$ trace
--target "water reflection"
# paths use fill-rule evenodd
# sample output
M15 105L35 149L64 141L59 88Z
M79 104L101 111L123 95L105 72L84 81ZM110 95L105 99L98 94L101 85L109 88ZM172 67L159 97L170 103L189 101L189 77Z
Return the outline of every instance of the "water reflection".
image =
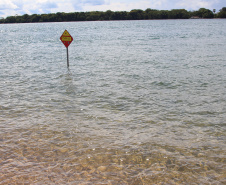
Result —
M67 95L75 94L76 92L75 93L75 88L74 81L72 73L69 68L68 68L66 73L62 75L61 74L59 78L60 80L60 84L62 84L62 88L65 88L65 91Z

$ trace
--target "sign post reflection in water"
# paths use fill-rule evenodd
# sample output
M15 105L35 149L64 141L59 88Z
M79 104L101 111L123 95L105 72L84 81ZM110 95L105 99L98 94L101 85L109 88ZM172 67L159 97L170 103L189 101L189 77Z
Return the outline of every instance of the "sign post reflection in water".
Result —
M69 61L68 48L72 41L73 41L73 37L71 36L67 30L65 30L60 38L60 39L63 43L65 46L67 50L67 66L69 69Z

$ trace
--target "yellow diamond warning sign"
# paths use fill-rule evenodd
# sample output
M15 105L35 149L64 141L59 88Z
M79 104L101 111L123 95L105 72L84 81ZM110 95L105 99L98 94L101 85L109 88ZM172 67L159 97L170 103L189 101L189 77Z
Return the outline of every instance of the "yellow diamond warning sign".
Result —
M62 41L66 48L70 45L73 40L73 38L69 33L67 30L65 30L60 38L61 42Z

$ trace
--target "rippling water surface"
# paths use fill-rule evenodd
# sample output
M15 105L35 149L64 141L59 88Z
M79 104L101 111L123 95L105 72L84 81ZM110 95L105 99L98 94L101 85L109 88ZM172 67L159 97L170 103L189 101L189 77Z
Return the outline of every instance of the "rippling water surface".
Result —
M23 24L16 24L0 25L0 159L0 184L142 184L224 184L226 176L225 164L226 144L226 37L226 20L162 20L160 21L125 21L103 22L86 22ZM70 70L66 67L66 49L59 39L65 28L75 38L69 48Z

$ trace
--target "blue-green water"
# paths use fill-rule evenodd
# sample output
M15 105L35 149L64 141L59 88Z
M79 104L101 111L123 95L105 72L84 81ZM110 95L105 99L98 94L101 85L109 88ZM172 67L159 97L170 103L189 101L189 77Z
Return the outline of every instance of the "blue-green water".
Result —
M224 184L226 176L225 164L226 144L226 31L226 20L180 20L89 22L22 24L0 25L0 175L0 184L125 184ZM69 47L70 70L67 69L66 56L66 49L59 39L65 28L75 39Z

